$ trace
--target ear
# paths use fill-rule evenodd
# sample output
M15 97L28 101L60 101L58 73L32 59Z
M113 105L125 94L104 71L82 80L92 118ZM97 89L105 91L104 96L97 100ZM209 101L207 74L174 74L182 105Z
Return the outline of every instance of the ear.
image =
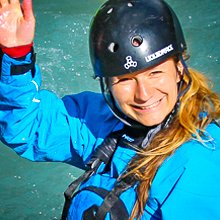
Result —
M182 61L178 61L176 65L177 71L177 83L180 82L183 77L184 69L184 67L182 63L180 62Z

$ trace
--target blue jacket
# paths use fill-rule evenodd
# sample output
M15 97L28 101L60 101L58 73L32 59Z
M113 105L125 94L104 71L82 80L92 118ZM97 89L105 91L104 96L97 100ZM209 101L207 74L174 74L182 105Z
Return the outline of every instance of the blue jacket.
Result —
M11 75L11 66L31 63L29 53L23 61L15 60L4 54L2 62L0 85L0 140L14 150L21 156L33 161L61 161L82 168L89 159L93 151L103 140L110 133L121 129L123 125L111 112L100 94L89 92L84 92L79 94L66 96L62 99L57 98L55 94L46 90L40 90L41 76L38 65L35 66L35 74L33 78L31 71L21 75ZM142 219L150 220L157 219L172 220L199 219L201 220L220 219L220 129L215 123L211 123L206 129L207 134L209 138L204 139L204 145L194 139L184 144L171 156L164 161L156 174L151 187L149 199L146 205ZM111 189L117 176L123 171L128 163L135 153L132 149L128 149L123 146L119 146L116 151L111 162L111 167L110 171L104 174L97 174L90 178L82 187L90 185ZM95 195L84 192L77 195L74 199L70 208L69 215L69 219L80 220L83 211L94 203L99 204L102 202ZM122 194L121 197L130 213L136 198L135 190L135 186ZM106 219L109 219L108 214Z

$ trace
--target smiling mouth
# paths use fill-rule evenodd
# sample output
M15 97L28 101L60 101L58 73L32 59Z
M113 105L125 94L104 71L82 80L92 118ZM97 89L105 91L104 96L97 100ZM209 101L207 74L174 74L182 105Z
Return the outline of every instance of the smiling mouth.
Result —
M144 110L149 110L159 105L162 100L164 97L159 100L155 102L150 105L144 106L133 106L134 108Z

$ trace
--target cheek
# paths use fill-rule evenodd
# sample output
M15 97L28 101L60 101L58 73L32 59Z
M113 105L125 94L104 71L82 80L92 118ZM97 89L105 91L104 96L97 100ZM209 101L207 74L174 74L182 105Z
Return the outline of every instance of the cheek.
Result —
M168 95L168 99L172 102L176 102L178 94L178 86L176 82L177 81L173 81L173 82L166 86L165 90Z
M123 87L117 86L113 86L111 89L112 94L116 102L119 104L121 103L122 104L126 102L128 99L129 101L129 97L132 97L132 89L129 87Z
M177 92L178 85L177 83L178 79L177 78L173 76L174 77L166 77L162 79L158 82L158 89L160 86L160 88L168 93L171 93L176 94Z

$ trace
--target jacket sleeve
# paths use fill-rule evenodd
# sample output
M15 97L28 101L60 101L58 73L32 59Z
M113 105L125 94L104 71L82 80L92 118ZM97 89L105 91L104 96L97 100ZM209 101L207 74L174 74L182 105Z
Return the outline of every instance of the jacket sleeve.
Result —
M71 96L61 99L57 98L55 94L46 90L39 90L41 82L41 76L39 68L36 64L34 76L31 71L18 75L11 75L12 65L23 65L31 62L31 53L26 56L24 60L19 60L13 59L4 54L2 58L0 85L0 140L14 150L18 154L23 157L33 161L60 161L70 163L79 167L83 167L83 161L87 160L95 145L102 141L106 134L111 128L107 126L105 131L100 134L100 129L92 129L93 126L99 127L97 123L104 120L94 119L94 123L88 125L86 117L91 119L93 110L89 111L87 102L94 102L95 97L84 99L89 95L84 94L83 97L79 95L75 97ZM100 103L96 108L103 108ZM85 111L79 110L84 107Z
M0 137L2 142L12 148L21 156L34 161L68 161L72 155L70 152L70 142L70 134L67 122L65 108L62 101L57 98L53 93L44 90L40 91L41 79L40 71L37 65L35 65L35 71L33 77L31 70L23 74L11 75L12 66L21 66L30 63L32 54L30 53L22 60L14 59L3 53L1 70L0 91ZM54 136L50 140L48 136Z

